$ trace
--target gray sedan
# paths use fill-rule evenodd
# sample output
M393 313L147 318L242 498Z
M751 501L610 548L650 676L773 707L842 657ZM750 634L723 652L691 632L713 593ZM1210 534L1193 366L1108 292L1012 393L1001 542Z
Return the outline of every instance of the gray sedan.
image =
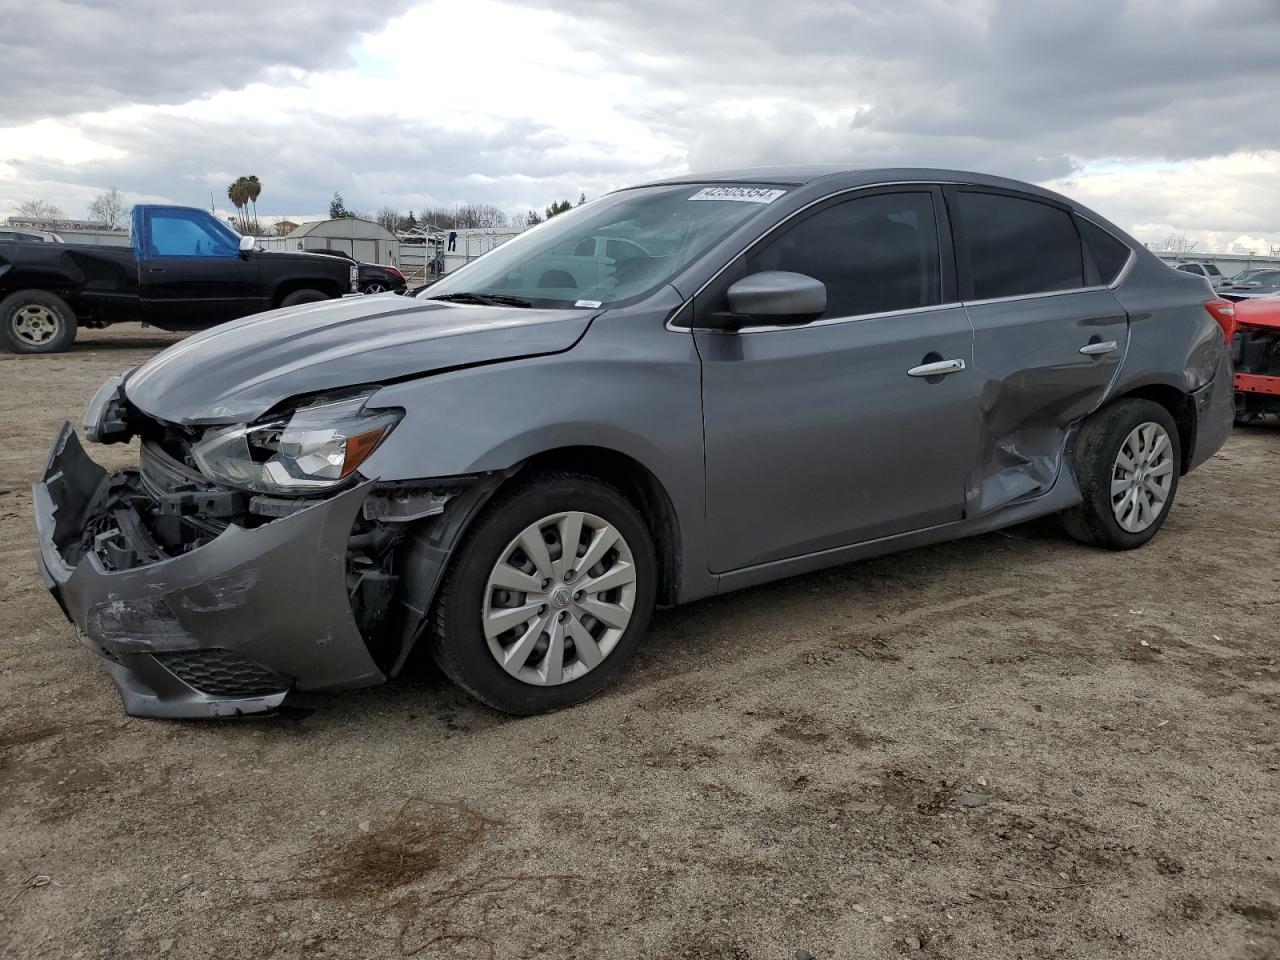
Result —
M85 434L98 444L140 440L139 465L111 474L94 463L66 425L34 490L42 573L64 612L113 676L129 713L153 716L221 716L273 711L292 690L362 687L396 675L415 646L425 643L448 675L486 704L521 715L566 706L597 693L625 668L655 609L884 553L980 533L1055 513L1076 540L1124 550L1149 542L1170 513L1180 477L1217 451L1233 424L1232 380L1224 336L1232 310L1199 278L1173 271L1106 219L1059 195L1014 181L947 170L793 168L686 177L618 191L549 220L409 298L356 298L280 309L201 332L103 385L85 415Z

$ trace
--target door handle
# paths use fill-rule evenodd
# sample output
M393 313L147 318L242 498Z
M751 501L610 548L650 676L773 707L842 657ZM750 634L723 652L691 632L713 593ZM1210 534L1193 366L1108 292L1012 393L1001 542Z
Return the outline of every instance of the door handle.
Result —
M962 359L952 359L923 364L909 369L906 374L913 377L928 377L939 376L964 371L967 363Z
M1080 348L1078 353L1088 356L1095 356L1107 354L1113 352L1117 349L1117 341L1106 341L1104 342L1092 342Z
M149 272L154 273L161 273L165 272L166 267L158 266L149 267Z

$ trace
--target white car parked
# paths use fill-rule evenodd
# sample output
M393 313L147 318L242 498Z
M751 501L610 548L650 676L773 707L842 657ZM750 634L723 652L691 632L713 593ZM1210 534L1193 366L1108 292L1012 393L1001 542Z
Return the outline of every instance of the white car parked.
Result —
M1178 263L1174 269L1203 277L1209 280L1212 286L1217 289L1227 285L1228 281L1223 275L1217 266L1211 263L1200 262Z

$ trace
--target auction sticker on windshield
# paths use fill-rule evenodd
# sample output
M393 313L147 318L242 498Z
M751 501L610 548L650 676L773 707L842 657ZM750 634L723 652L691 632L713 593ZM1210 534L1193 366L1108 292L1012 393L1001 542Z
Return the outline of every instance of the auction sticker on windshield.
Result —
M768 204L785 194L786 190L755 187L727 186L729 187L706 187L687 199L696 201L717 200L725 200Z

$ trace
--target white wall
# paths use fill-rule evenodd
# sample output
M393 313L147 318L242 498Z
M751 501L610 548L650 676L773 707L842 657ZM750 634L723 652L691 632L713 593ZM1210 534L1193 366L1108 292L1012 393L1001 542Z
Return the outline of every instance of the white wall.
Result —
M401 247L400 242L381 239L355 238L337 238L310 235L303 237L268 237L258 238L259 245L266 250L285 252L304 252L309 249L329 249L342 251L363 262L395 266L400 265Z
M1256 256L1241 254L1206 254L1202 255L1190 254L1156 253L1159 258L1172 266L1182 263L1191 262L1215 264L1224 276L1230 277L1252 267L1280 267L1280 257Z

